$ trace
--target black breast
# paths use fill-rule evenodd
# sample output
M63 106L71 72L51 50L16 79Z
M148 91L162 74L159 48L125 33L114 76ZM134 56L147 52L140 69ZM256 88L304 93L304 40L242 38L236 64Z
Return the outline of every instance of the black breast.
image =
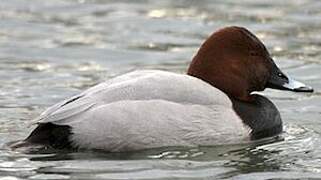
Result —
M252 95L255 100L250 103L244 102L231 98L233 103L233 107L236 112L247 126L251 127L251 139L254 140L263 138L270 137L277 135L281 133L283 128L282 123L281 117L279 112L273 103L265 97L257 94Z

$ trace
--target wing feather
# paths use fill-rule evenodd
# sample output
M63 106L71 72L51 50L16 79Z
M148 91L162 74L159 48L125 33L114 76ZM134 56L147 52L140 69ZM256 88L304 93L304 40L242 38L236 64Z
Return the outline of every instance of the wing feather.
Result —
M94 106L108 105L108 104L120 101L129 101L134 100L145 101L158 99L184 104L196 104L200 105L219 104L225 106L232 106L228 98L225 94L199 79L190 76L167 72L147 70L148 71L136 71L115 78L99 84L77 95L56 104L50 107L37 118L35 119L36 123L45 123L52 122L56 124L71 122L76 118L70 118L86 112Z

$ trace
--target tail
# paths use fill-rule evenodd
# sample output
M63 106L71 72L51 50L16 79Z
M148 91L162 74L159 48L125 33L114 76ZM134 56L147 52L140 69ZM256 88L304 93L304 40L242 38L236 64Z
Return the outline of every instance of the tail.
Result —
M50 147L56 149L72 149L73 147L70 140L71 132L71 127L66 125L56 125L52 123L40 123L31 133L25 140L13 142L14 143L9 144L10 149L15 149L25 147L27 148L32 147Z
M7 142L8 147L12 148L10 149L15 149L24 147L28 147L32 145L32 144L24 140L19 140L21 141L16 141L8 143Z
M16 141L7 143L6 146L12 150L26 153L35 152L39 152L39 150L47 149L48 148L44 145L38 144L34 144L24 140L19 140L21 141Z

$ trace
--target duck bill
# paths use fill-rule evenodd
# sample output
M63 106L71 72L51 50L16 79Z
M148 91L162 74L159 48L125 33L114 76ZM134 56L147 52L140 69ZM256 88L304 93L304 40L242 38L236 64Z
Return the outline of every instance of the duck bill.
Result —
M290 78L288 78L288 82L276 81L269 81L267 85L268 88L283 90L285 90L297 92L313 92L313 88L304 84L305 83L300 82Z
M304 84L304 83L297 81L291 78L286 75L273 63L272 72L271 76L267 83L266 87L269 88L275 89L292 91L297 92L313 92L313 88Z

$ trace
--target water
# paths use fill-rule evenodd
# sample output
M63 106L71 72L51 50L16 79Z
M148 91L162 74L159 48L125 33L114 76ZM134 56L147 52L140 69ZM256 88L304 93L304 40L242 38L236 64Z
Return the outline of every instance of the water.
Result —
M93 0L57 0L53 1L33 0L5 0L0 2L0 142L0 179L175 179L256 179L309 178L321 179L321 70L321 2L317 0L275 1L266 0L260 1L251 0L241 1L224 0L208 1L185 0L173 1L153 1L143 0L139 1ZM34 127L29 123L46 108L56 102L79 92L106 79L137 69L161 69L181 73L185 72L187 65L199 46L211 32L226 25L239 25L247 27L263 40L281 69L297 79L313 86L316 91L312 94L304 94L267 90L263 93L274 102L280 110L285 126L284 139L272 143L194 148L166 148L127 153L81 152L52 152L28 154L9 150L4 144L25 137Z

